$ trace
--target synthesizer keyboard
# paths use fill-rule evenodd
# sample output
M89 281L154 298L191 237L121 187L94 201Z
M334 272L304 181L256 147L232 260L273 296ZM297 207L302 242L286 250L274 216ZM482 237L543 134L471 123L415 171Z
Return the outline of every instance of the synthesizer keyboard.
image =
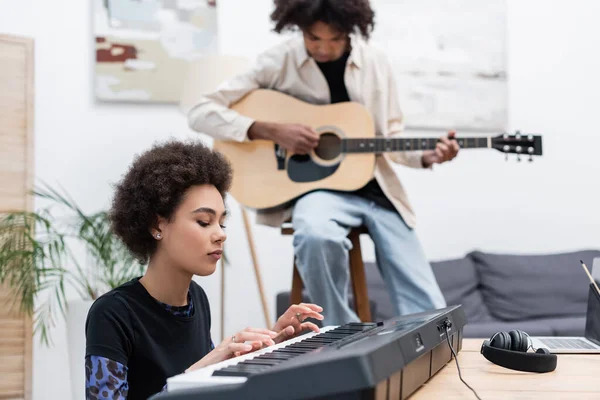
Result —
M205 368L171 377L167 381L167 391L152 397L153 400L180 400L203 399L219 400L242 399L354 399L358 400L375 399L405 399L452 359L443 325L445 320L450 323L449 333L451 342L457 352L461 349L462 329L467 322L461 306L451 306L443 309L400 317L377 323L355 323L321 328L319 333L311 332L261 350L212 365Z

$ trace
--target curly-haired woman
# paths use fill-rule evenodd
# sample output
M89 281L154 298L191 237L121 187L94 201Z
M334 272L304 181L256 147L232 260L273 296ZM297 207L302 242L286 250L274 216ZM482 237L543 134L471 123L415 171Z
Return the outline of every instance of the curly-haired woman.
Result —
M194 275L207 276L214 272L226 239L224 222L227 214L224 199L231 182L232 172L228 161L220 154L199 143L168 142L155 146L137 158L116 188L110 215L113 230L136 257L149 265L144 276L132 280L98 298L89 311L86 323L86 399L145 399L163 389L168 377L196 369L288 339L305 329L318 330L317 325L302 321L308 317L322 320L321 307L313 304L292 305L278 320L272 330L248 328L231 336L215 347L210 336L210 307L205 291L191 279Z
M404 119L399 103L393 69L385 52L368 40L376 22L369 0L274 0L274 10L271 15L275 31L298 30L299 34L260 54L254 66L203 97L188 113L189 124L194 129L222 139L241 141L260 139L271 140L290 152L302 154L307 153L317 146L320 136L309 127L301 124L276 123L251 119L228 107L255 89L264 88L280 91L310 103L322 104L352 101L363 104L371 114L378 137L402 136ZM394 171L392 161L414 168L427 168L453 159L460 150L457 142L442 136L435 150L377 154L374 178L364 186L353 192L318 190L304 195L283 212L278 211L258 212L258 221L275 227L291 216L295 233L293 241L298 269L310 298L328 310L323 325L337 325L360 320L349 306L348 292L349 274L349 251L352 245L347 236L351 228L365 225L375 245L376 259L385 281L397 316L445 307L446 303L415 231L416 218L404 187ZM391 49L402 57L402 48Z

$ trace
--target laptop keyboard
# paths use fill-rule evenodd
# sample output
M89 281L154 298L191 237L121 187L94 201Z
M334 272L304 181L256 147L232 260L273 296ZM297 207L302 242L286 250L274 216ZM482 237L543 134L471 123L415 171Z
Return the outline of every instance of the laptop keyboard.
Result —
M567 348L582 349L597 349L597 347L593 346L586 342L580 339L552 339L544 338L543 340L541 339L539 340L546 345L551 348L563 349Z

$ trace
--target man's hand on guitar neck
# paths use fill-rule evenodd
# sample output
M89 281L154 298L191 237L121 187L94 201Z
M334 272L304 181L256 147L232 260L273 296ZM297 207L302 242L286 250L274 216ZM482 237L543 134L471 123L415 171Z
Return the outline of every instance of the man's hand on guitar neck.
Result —
M285 124L255 121L248 130L248 139L253 140L262 139L267 140L271 140L287 150L297 154L308 154L312 149L316 148L319 142L319 134L309 127L301 124Z
M435 163L441 164L441 163L452 160L458 154L459 148L458 142L455 139L455 131L450 131L448 135L441 137L439 142L437 144L435 150L428 150L423 152L422 161L423 168L428 168Z

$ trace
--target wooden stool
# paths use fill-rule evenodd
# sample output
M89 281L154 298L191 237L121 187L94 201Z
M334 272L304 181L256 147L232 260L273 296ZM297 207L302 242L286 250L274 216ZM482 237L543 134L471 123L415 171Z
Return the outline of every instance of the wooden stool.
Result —
M349 253L350 274L354 298L354 308L359 318L363 322L372 322L366 279L359 238L362 233L369 233L365 226L351 229L348 236L352 243L352 248ZM302 298L303 282L296 265L296 259L294 256L293 278L290 299L290 304L297 304L302 302ZM295 232L290 221L281 225L281 233L284 235L291 235Z

